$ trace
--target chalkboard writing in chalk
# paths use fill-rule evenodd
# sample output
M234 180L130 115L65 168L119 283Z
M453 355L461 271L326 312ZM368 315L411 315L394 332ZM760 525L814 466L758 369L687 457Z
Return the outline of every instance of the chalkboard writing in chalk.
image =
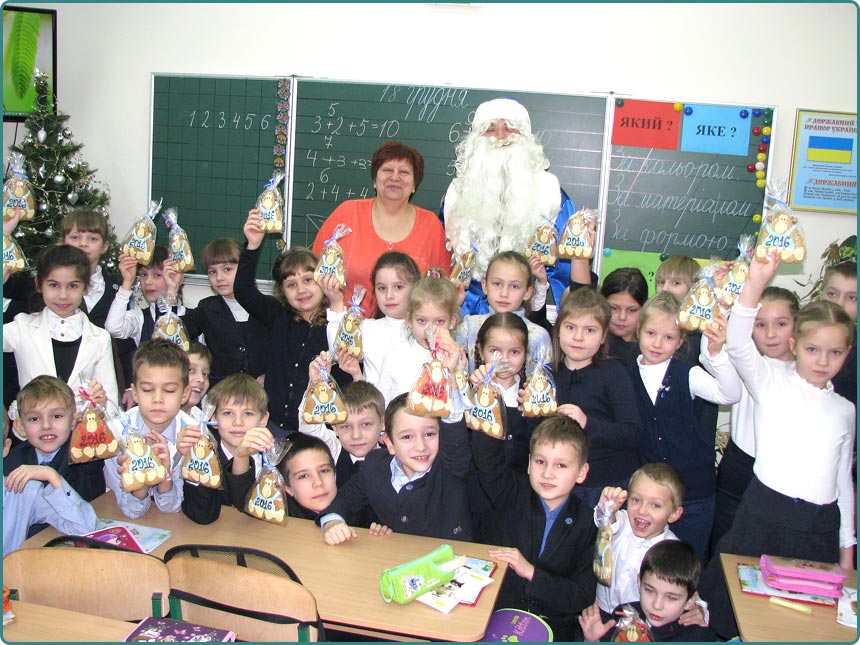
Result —
M560 184L578 205L598 207L605 127L606 97L536 93L451 87L325 81L299 78L294 85L296 94L291 236L291 244L312 245L316 232L338 203L346 200L374 196L370 174L370 162L374 150L387 140L398 140L417 149L425 160L425 178L411 201L436 213L455 172L454 164L456 144L468 134L475 109L482 102L502 96L516 99L528 109L533 131L541 142Z
M762 211L773 108L687 104L624 100L616 103L612 133L604 248L660 254L680 254L700 258L718 257L735 258L740 234L758 232L759 224L752 218Z

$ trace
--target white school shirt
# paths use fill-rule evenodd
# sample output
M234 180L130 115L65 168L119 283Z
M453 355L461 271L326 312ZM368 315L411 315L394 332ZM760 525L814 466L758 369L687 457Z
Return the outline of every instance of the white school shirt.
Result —
M198 422L181 409L170 425L161 433L167 442L170 456L170 464L165 464L165 468L170 469L173 488L166 493L158 493L157 486L149 487L150 494L141 500L123 489L120 484L121 479L117 471L117 456L105 460L104 475L108 488L114 492L119 509L128 517L132 519L140 518L149 509L154 498L157 508L162 512L179 512L183 499L183 480L180 466L182 454L177 452L176 441L178 432L186 425L198 426ZM129 423L144 434L149 432L137 406L127 411Z
M855 405L836 394L830 381L824 390L811 385L794 370L786 370L775 366L759 354L752 338L752 330L760 305L755 308L744 307L736 303L733 307L727 330L727 349L733 364L755 403L754 415L757 445L754 473L763 484L784 495L821 505L837 501L841 516L840 533L840 548L855 545L854 493L851 468L855 430Z
M95 272L91 275L88 289L83 298L86 303L88 311L92 311L93 307L98 303L105 291L105 282L101 266L98 266Z
M129 310L128 306L132 291L119 287L106 319L105 328L113 338L121 339L128 338L133 338L138 345L140 344L143 324L143 313L141 309L137 308ZM157 311L156 303L150 303L149 308L154 321L162 315ZM178 316L184 315L185 307L179 304L175 309Z
M613 552L612 573L611 583L609 587L597 583L596 598L601 609L610 613L619 605L640 600L639 592L638 577L642 561L649 548L655 544L664 540L678 540L677 536L666 526L661 534L649 539L637 537L634 533L626 510L618 510L611 528L613 534L611 543ZM596 508L594 515L595 525L598 525Z
M383 360L377 387L383 395L387 407L391 400L402 393L409 392L420 374L423 364L431 360L431 352L420 345L410 333L408 341L404 346L396 346L387 351Z
M361 324L364 379L370 383L378 386L381 376L382 363L387 352L392 351L396 352L400 349L405 349L408 344L410 335L405 320L386 316L379 319L364 319ZM329 349L334 350L337 332L341 321L347 311L334 312L329 309L327 313L327 336Z

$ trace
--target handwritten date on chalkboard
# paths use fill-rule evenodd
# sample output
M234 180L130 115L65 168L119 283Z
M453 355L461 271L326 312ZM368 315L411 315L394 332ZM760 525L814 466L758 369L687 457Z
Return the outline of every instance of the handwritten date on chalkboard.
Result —
M226 111L192 110L188 115L188 127L213 128L221 129L228 128L232 125L235 130L241 127L245 130L252 130L258 123L260 130L268 130L273 121L272 114L240 113L233 113L232 119Z

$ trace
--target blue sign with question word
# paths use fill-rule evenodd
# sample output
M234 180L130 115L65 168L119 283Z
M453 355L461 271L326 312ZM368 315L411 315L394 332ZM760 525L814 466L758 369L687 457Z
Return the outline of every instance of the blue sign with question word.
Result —
M686 104L692 112L684 115L682 129L680 149L684 151L744 156L750 156L749 143L751 131L751 119L741 117L742 107L732 107Z

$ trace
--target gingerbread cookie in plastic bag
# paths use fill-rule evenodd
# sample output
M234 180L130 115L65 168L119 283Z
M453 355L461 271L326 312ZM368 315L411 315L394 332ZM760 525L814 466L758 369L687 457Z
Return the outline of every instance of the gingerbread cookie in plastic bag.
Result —
M278 187L285 175L282 173L277 173L266 184L263 191L259 196L256 202L256 208L259 210L262 221L262 229L264 233L279 233L283 231L284 225L284 218L283 214L284 200L282 195Z
M681 328L690 331L703 331L712 322L718 306L715 285L712 277L714 272L718 268L720 263L713 263L702 268L699 279L693 286L681 305L678 316L678 320Z
M731 308L743 289L749 272L749 266L754 253L755 239L754 235L742 235L738 243L739 253L738 258L731 262L727 262L715 275L716 292L718 303L723 307L727 309Z
M262 467L246 499L244 508L247 513L259 519L281 525L286 525L288 521L288 513L284 480L276 465L283 459L291 444L286 438L276 441L273 447L262 454Z
M427 414L442 418L448 418L453 410L453 399L451 381L448 368L437 355L438 347L435 338L435 328L431 325L426 328L425 332L431 354L431 359L423 364L420 372L408 394L407 403L408 410L416 414Z
M175 208L166 208L162 215L169 230L168 245L171 259L176 262L176 267L179 272L184 273L193 270L195 265L193 256L187 234L183 228L178 225L178 215Z
M210 419L215 410L215 406L204 398L200 405L201 412L196 416L200 437L181 462L181 473L184 480L211 488L219 489L221 485L222 471L216 443L208 429Z
M76 418L76 422L70 438L70 446L69 459L71 463L86 463L93 460L107 459L116 455L120 452L121 421L117 424L110 424L108 419L115 419L120 416L119 410L109 401L103 406L96 403L91 396L88 387L82 386L77 389L83 402ZM116 428L120 429L119 433L115 434Z
M525 256L529 258L533 255L537 255L542 263L547 266L551 266L555 265L558 258L557 231L553 223L547 219L545 223L539 226L528 242L525 252Z
M472 272L476 263L478 249L472 242L470 249L460 254L452 254L452 262L453 266L450 275L451 282L456 286L465 285L469 285L472 279Z
M507 420L503 395L498 385L492 381L493 376L496 371L505 371L510 369L510 364L502 359L499 353L495 352L492 360L481 382L474 389L474 405L464 413L467 427L473 430L482 432L496 439L504 439Z
M523 386L524 394L522 403L520 407L524 417L541 417L548 416L556 412L558 406L556 395L556 389L550 368L539 359L544 353L539 343L535 348L529 361L529 369Z
M314 272L314 280L318 282L323 275L336 275L341 288L345 287L346 281L346 272L344 264L344 256L342 248L338 243L339 239L352 232L352 230L347 224L338 224L335 228L332 237L325 241L319 260Z
M318 377L310 381L300 406L303 421L308 424L335 423L343 423L349 416L340 389L324 365Z
M597 507L598 530L593 561L593 571L598 583L607 587L611 585L613 568L612 519L615 504L610 500L602 500Z
M624 615L617 619L615 628L610 642L653 642L654 638L648 625L639 615L637 611L630 605L624 605L622 609Z
M161 338L169 341L179 346L186 352L190 349L190 344L187 331L181 318L172 310L173 303L172 298L159 298L157 302L157 307L161 315L154 323L153 338Z
M125 465L125 471L121 476L120 482L122 489L128 492L132 492L160 484L166 480L169 474L169 470L162 462L152 447L147 443L143 433L127 425L124 437L124 443L123 454L129 458Z
M345 347L347 351L359 361L363 360L362 323L364 319L364 310L359 306L367 290L361 285L355 285L353 297L349 308L341 320L335 338L335 348Z
M26 270L29 266L27 259L18 245L10 235L3 234L3 267L11 275Z
M147 267L151 262L156 242L156 235L157 231L154 219L161 209L162 199L157 202L151 201L149 211L135 219L129 232L125 237L121 245L121 252L137 259L138 263Z
M596 212L584 207L572 215L569 219L560 237L558 245L558 259L588 259L593 257L594 245L594 230L591 224L597 220Z
M29 180L24 168L24 157L22 153L14 152L9 155L9 167L6 180L3 186L3 220L7 221L19 217L19 221L32 220L35 215L35 200Z
M801 262L806 258L807 252L804 236L797 217L785 201L787 190L783 188L785 180L778 180L768 184L765 197L765 214L762 220L755 251L757 260L764 262L772 251L776 250L781 261L788 264Z

